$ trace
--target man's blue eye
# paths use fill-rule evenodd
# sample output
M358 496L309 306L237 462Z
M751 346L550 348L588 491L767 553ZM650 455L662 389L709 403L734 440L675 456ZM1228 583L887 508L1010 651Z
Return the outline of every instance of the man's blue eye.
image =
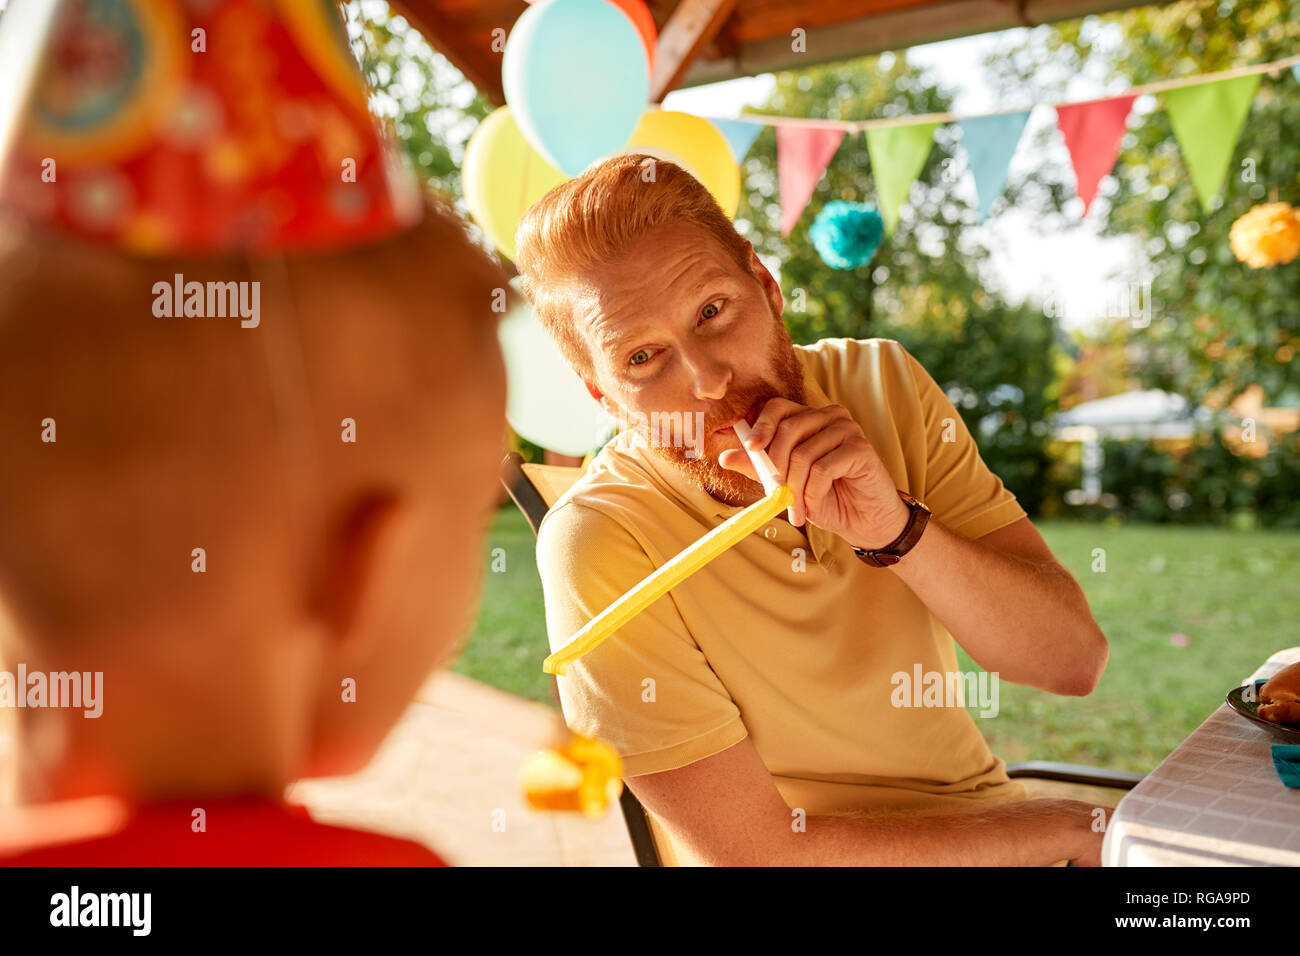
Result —
M631 365L637 365L644 364L649 358L648 350L642 349L634 353L630 360ZM642 361L637 361L637 356L646 356Z
M713 302L710 302L703 308L702 313L703 317L707 319L715 317L720 311L720 307Z

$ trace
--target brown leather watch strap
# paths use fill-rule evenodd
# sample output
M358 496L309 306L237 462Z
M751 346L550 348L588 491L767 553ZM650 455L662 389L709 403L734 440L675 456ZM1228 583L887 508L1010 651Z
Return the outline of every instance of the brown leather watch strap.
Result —
M902 532L894 541L882 548L870 549L853 548L855 555L867 565L874 568L885 568L898 563L915 545L920 539L929 519L931 511L925 504L901 489L897 489L899 495L910 510L909 519Z

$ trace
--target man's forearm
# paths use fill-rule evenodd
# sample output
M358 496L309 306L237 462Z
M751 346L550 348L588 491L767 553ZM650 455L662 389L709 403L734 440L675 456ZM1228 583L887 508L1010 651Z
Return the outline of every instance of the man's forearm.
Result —
M979 665L1009 681L1063 694L1087 694L1106 665L1106 639L1095 623L1082 590L1066 570L1013 556L956 534L932 517L919 542L899 563L887 569L907 584Z
M1071 800L1033 799L967 812L867 812L808 817L806 832L791 833L785 841L777 865L910 866L1046 866L1098 852L1103 835L1090 825L1094 818L1087 805Z

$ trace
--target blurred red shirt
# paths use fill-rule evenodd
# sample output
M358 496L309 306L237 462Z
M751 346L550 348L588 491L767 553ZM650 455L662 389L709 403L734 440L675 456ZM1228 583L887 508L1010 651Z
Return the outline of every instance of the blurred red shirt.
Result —
M60 843L47 840L41 845L8 852L0 846L0 866L447 866L445 862L428 848L409 840L315 822L301 806L254 797L215 800L196 799L143 805L132 809L121 829L106 835ZM205 810L204 830L196 832L194 809Z

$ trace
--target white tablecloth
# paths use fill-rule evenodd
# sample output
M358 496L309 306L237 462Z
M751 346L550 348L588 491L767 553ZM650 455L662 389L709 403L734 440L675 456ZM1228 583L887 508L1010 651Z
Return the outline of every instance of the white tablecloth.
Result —
M1300 790L1284 787L1274 767L1270 747L1287 741L1238 715L1224 704L1119 803L1108 825L1102 852L1103 866L1169 866L1300 865ZM1300 646L1277 652L1242 684L1270 677L1287 664L1300 660Z

